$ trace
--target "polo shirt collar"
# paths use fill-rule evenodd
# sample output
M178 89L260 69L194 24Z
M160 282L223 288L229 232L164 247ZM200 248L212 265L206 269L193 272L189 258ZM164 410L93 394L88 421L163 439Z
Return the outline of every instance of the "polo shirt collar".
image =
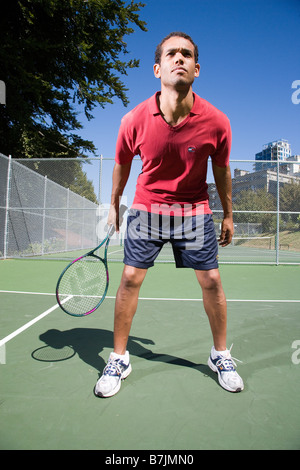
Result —
M151 114L156 115L160 115L160 111L157 102L157 96L162 92L158 91L150 98L149 103L149 110ZM194 103L190 113L195 115L200 114L201 114L201 99L197 94L193 93L194 99Z
M161 91L157 92L150 98L149 103L149 110L151 114L156 115L160 115L160 111L157 102L157 96L160 95Z

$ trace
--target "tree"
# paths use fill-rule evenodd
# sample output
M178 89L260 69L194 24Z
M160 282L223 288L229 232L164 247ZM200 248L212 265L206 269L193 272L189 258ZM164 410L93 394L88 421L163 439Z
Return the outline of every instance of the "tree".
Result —
M284 184L282 188L280 188L280 211L287 212L300 212L300 184L296 182L293 182L288 184ZM299 226L299 214L283 214L282 217L284 221L288 222L290 221L297 229Z
M273 196L264 189L254 190L245 190L240 192L234 204L233 209L236 211L252 211L248 213L234 213L234 221L237 223L242 222L257 223L261 223L263 232L267 232L271 228L273 220L273 215L266 213L259 213L259 211L272 211L276 210L276 204L274 196Z
M83 164L88 163L88 160L81 160L74 158L66 160L64 159L58 159L54 162L46 158L41 158L40 160L32 159L24 159L22 162L25 166L31 170L36 172L41 175L46 176L52 181L82 196L95 203L98 203L92 182L88 180L86 172L85 173Z
M145 23L139 19L138 13L143 6L141 2L116 0L10 0L2 12L0 20L0 79L6 83L6 106L0 105L0 151L21 158L37 156L48 157L68 157L87 156L88 152L96 153L93 142L84 140L76 133L82 126L78 120L74 105L81 105L88 120L93 118L92 112L96 105L103 107L117 97L126 106L128 102L125 86L119 77L127 74L127 70L140 65L137 59L124 60L128 51L124 37L134 32L132 25L146 31Z

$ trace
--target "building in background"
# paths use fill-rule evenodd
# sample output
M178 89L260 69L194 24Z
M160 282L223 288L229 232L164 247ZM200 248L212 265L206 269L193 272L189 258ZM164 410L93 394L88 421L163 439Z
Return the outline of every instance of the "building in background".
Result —
M291 147L287 140L281 139L264 145L262 151L255 155L254 172L237 168L234 169L232 183L233 203L238 202L239 194L243 191L256 191L263 189L276 196L277 192L277 160L279 163L279 181L279 188L286 184L300 183L300 155L291 155ZM212 210L218 210L222 209L215 183L209 183L208 188L210 199L210 206Z
M254 155L256 161L255 166L255 170L258 171L276 167L277 161L284 161L291 157L291 149L290 145L287 140L282 139L280 140L274 141L264 145L262 151Z

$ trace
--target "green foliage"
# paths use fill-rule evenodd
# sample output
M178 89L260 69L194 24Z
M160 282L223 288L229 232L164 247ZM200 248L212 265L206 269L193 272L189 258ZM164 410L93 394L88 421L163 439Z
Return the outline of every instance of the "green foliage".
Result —
M256 191L248 190L242 191L238 194L238 198L234 203L233 209L236 211L276 211L276 201L274 197L264 189L254 190ZM267 232L271 227L274 222L274 217L272 214L264 213L247 213L246 217L248 223L261 223L263 232ZM245 214L241 213L234 213L234 220L236 223L241 222L245 222Z
M0 21L0 79L6 83L6 106L0 106L0 151L5 154L11 154L15 157L70 157L83 156L96 150L92 142L84 140L75 133L82 127L78 120L74 105L81 105L88 120L93 117L92 112L96 105L103 107L117 97L126 106L128 102L125 86L119 77L127 74L127 70L138 66L138 60L124 60L128 51L124 37L134 32L132 25L146 31L144 22L140 20L138 14L143 4L118 0L10 0L2 11Z
M300 183L293 182L288 184L284 184L282 188L280 188L280 210L286 212L300 212ZM289 225L286 227L292 230L294 229L299 230L299 226L300 218L299 214L283 214L282 217L284 221Z
M257 223L261 223L262 225L263 232L276 231L276 221L277 215L262 213L268 211L277 211L276 197L267 192L266 189L254 190L256 191L249 190L241 191L234 203L234 211L253 211L253 213L247 213L246 216L242 213L235 213L234 218L235 222L244 222L246 217L248 222ZM290 212L290 214L280 214L279 218L280 228L282 230L286 229L291 230L299 230L300 226L300 217L298 213L300 212L300 183L292 182L279 187L280 191L279 208L280 212ZM255 211L261 211L261 213L255 213Z

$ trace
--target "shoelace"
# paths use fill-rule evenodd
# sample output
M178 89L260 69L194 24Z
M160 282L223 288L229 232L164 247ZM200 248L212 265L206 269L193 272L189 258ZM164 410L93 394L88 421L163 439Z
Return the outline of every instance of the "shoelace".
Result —
M218 367L222 365L226 371L234 370L235 367L237 367L235 361L242 363L242 361L238 360L238 359L231 356L231 350L233 346L233 344L232 344L229 350L229 353L230 357L227 357L223 356L216 362L216 366Z
M104 371L104 375L121 375L122 373L122 365L119 360L120 359L109 359Z

